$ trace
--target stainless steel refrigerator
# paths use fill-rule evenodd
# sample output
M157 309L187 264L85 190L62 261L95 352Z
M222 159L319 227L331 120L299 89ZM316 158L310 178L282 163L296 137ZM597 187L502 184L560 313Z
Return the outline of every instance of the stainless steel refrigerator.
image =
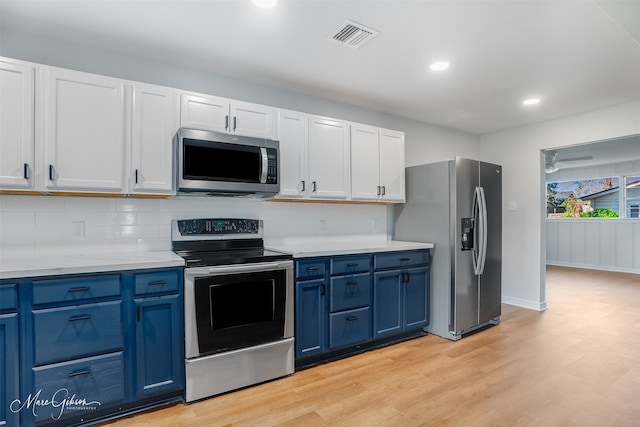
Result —
M429 307L431 316L426 331L451 340L457 340L468 334L486 326L500 322L501 309L502 193L502 166L456 157L455 160L416 166L406 168L406 204L394 206L395 219L394 234L396 240L433 242Z

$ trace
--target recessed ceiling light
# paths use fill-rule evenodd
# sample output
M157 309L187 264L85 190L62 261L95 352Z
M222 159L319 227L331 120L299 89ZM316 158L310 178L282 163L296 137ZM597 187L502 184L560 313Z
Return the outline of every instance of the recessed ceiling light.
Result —
M445 61L439 61L441 62L436 62L430 65L430 69L434 71L442 71L448 69L450 65L450 63Z
M540 103L540 98L530 98L523 101L522 104L526 106L536 105L536 104Z
M275 6L277 2L277 0L253 0L253 3L257 6L263 8L271 8Z

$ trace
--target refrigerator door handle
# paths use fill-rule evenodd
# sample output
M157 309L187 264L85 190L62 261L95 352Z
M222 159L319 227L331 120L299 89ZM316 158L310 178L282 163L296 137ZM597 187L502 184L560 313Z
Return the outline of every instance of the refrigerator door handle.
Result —
M471 213L473 217L473 222L476 224L473 230L474 235L473 238L477 244L473 247L472 254L472 258L474 271L475 275L479 275L479 268L481 241L479 237L480 229L481 225L479 220L480 220L479 208L480 202L479 197L479 187L475 187L474 195L473 196L472 209Z
M487 212L485 195L483 187L475 187L472 209L472 213L476 224L475 230L477 233L476 239L477 244L472 253L474 271L475 275L479 275L483 274L486 259L487 239Z
M487 239L488 235L487 230L487 212L486 199L483 187L476 187L479 197L479 219L480 229L479 234L480 242L480 246L478 258L478 264L476 272L478 276L483 274L486 261L487 247Z

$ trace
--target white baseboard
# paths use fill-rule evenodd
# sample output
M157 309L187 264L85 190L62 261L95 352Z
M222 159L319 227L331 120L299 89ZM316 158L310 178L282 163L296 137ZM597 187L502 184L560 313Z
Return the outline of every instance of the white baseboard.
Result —
M543 311L547 310L547 306L546 301L541 302L521 299L519 298L510 297L502 296L502 303L516 306L528 309L539 311Z
M547 260L546 264L548 265L555 266L586 269L606 271L614 272L629 273L640 274L640 269L633 269L616 267L590 264L571 263L552 261Z

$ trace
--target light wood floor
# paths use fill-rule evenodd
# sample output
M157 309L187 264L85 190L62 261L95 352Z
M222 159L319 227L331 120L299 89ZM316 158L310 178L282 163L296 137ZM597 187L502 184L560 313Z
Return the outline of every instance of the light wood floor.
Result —
M145 426L481 426L640 426L640 275L611 273L549 266L547 280L547 311L541 313L504 304L501 324L454 343L432 335L298 372L292 376L192 404L180 404L112 422L109 427Z

